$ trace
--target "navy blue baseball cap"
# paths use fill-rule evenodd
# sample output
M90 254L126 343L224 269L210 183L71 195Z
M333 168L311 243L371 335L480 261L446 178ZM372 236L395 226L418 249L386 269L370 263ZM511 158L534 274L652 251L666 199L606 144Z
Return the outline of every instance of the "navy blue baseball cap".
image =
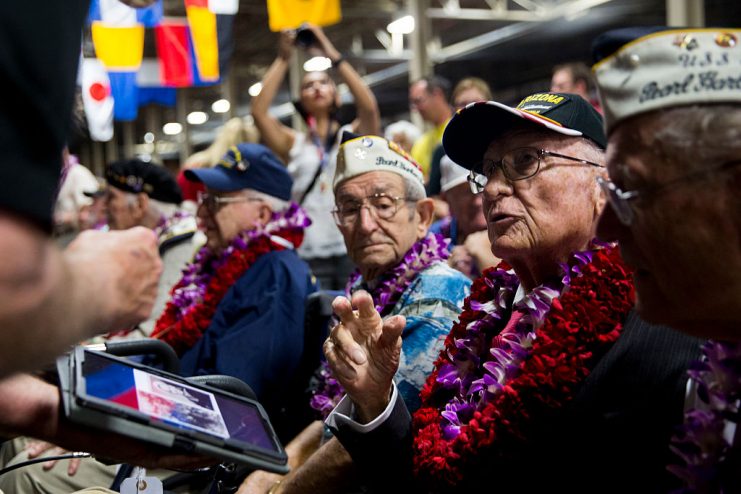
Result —
M211 168L198 168L186 170L185 177L189 180L203 183L209 188L225 192L230 192L245 189L252 189L283 200L290 200L293 181L280 159L269 149L263 145L250 143L244 143L230 148L217 165Z

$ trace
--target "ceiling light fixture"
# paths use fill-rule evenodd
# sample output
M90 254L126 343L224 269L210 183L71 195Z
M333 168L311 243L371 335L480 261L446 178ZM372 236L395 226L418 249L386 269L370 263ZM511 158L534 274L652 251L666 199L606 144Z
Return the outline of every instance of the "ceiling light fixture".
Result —
M254 97L260 94L260 93L262 89L262 84L261 82L257 82L249 87L248 92L250 96Z
M225 99L220 99L214 102L213 102L211 107L213 112L221 114L222 113L227 113L230 109L230 102Z
M182 131L182 126L180 123L174 122L169 122L171 123L166 123L163 127L163 132L167 135L177 135L181 133Z
M208 116L205 112L199 111L193 111L187 115L187 120L188 124L193 125L200 125L208 121Z
M411 15L406 15L392 22L387 25L387 31L392 34L409 34L415 31L415 18Z
M310 59L305 62L303 66L304 71L309 72L325 71L329 69L332 65L331 60L326 57L318 56Z

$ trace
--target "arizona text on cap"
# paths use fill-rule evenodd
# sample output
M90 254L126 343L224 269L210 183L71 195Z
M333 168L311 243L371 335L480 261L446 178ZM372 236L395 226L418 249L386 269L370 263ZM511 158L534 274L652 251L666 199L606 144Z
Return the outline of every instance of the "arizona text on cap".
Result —
M335 190L340 183L355 176L374 171L388 171L411 179L412 183L419 185L420 189L424 192L424 181L422 171L417 163L395 143L374 135L358 136L346 131L343 135L343 140L338 153L336 171L333 184Z
M683 105L734 102L741 102L741 31L737 28L687 29L669 29L647 34L634 28L611 31L600 36L595 42L593 51L597 57L604 56L593 67L605 114L605 121L608 134L622 120L635 115L663 108Z
M536 93L524 98L515 108L493 101L472 103L457 112L447 126L443 135L443 145L447 155L456 163L469 169L480 172L483 156L492 141L508 131L518 126L529 125L544 127L557 133L572 136L582 136L590 139L602 148L606 147L606 139L603 129L602 118L589 102L577 95L566 93Z
M229 148L217 165L211 168L197 168L186 170L184 174L188 180L204 183L209 188L224 192L230 192L245 189L255 190L285 201L290 200L293 181L282 162L275 155L272 151L263 145L251 143L244 143Z

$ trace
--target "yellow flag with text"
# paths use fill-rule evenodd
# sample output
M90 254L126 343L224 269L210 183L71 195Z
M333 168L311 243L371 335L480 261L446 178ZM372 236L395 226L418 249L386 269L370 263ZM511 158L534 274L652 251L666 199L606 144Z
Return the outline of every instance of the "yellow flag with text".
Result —
M338 23L341 19L341 15L340 0L267 0L267 5L269 20L269 26L270 30L275 32L287 29L295 29L303 23L307 22L322 26L326 26Z

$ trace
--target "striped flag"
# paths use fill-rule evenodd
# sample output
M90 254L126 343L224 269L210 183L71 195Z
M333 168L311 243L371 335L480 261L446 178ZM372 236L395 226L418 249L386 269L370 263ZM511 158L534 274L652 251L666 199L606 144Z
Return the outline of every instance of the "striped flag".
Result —
M195 56L197 72L197 79L205 83L219 81L219 56L216 14L209 9L208 0L185 0L186 12L190 29L193 49Z
M142 8L134 8L130 7L118 0L91 0L88 18L90 23L97 21L102 21L109 25L122 26L130 26L136 24L142 24L146 27L154 27L160 23L163 16L163 11L162 0L156 0L152 5Z
M137 115L137 97L136 74L141 64L143 55L144 35L144 26L140 24L128 27L111 26L96 20L92 25L92 36L97 58L101 61L108 71L114 103L114 119L127 121L134 120Z

